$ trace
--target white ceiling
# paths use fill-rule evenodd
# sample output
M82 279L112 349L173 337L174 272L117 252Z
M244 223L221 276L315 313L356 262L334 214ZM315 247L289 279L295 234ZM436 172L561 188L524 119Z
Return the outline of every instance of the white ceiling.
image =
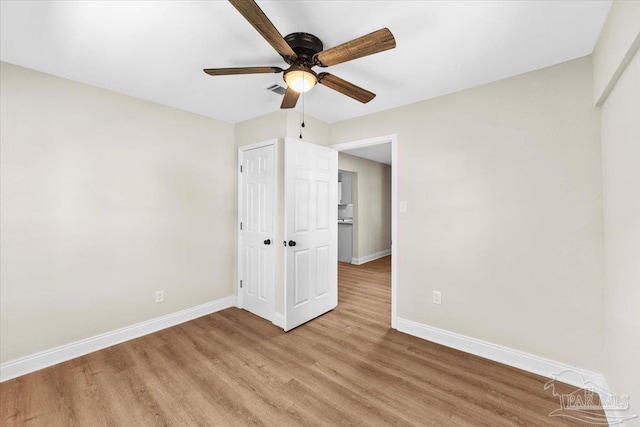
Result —
M375 145L371 146L367 146L353 149L340 151L340 153L344 153L358 157L364 158L373 161L390 165L392 164L392 157L391 142L388 143Z
M258 1L260 6L282 34L302 31L317 35L328 48L386 26L395 34L397 49L327 68L330 72L378 94L374 100L365 105L320 85L306 94L305 112L329 123L387 109L494 81L591 54L612 1L514 1ZM203 74L202 68L240 66L285 65L281 58L227 1L3 1L1 5L0 59L4 61L230 122L238 122L279 109L281 98L263 88L275 83L284 85L279 74L213 77Z

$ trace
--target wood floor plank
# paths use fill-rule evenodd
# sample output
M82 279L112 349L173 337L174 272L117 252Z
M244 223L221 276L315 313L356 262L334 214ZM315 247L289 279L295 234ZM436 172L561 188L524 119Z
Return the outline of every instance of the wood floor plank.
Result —
M268 322L242 310L232 308L97 352L0 384L0 425L5 426L158 426L318 426L333 425L356 426L579 426L580 421L548 417L549 413L558 408L558 401L544 388L545 378L401 333L390 328L390 256L359 266L339 262L339 305L335 310L287 333ZM558 390L568 393L576 389L559 383Z

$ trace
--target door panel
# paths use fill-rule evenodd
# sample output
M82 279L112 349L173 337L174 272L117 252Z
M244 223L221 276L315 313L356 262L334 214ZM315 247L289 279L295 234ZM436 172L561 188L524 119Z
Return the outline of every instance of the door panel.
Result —
M287 138L285 142L285 234L287 245L285 252L285 330L289 330L337 307L337 152L329 148L297 140ZM289 244L289 241L295 242L295 246Z
M256 265L255 254L256 248L250 246L246 246L246 278L242 281L246 280L246 284L244 286L248 295L252 297L255 296L255 286L257 278L255 273L256 269Z
M294 203L295 207L295 231L296 233L309 231L310 215L311 210L310 207L310 184L308 179L295 179L295 199Z
M317 182L316 185L317 198L316 207L316 225L318 230L328 230L329 226L330 209L329 200L329 186L328 182ZM335 209L337 209L337 204L330 205Z
M241 274L242 286L240 290L243 308L257 315L269 320L273 320L275 301L275 288L274 275L275 259L273 222L275 185L275 169L274 146L271 145L248 150L242 152L241 196L242 204L241 220L242 224L242 245ZM264 244L268 239L271 244Z
M309 301L310 289L309 254L310 250L299 250L294 253L294 278L295 276L294 285L294 306L297 307Z
M329 290L329 263L330 255L329 246L323 246L316 249L316 278L316 297L320 297L328 294Z

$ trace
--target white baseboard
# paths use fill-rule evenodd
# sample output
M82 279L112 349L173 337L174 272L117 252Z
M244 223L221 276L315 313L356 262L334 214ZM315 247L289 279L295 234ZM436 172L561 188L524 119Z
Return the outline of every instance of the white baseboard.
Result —
M584 388L590 382L602 389L596 389L604 400L610 392L605 376L601 374L510 348L485 341L419 323L405 319L397 318L397 330L420 338L514 367L552 379L563 371L570 370L579 373L582 377L582 383L576 377L576 381L571 381L572 377L563 377L560 379L574 386ZM605 408L604 412L610 425L617 425L624 419L616 409Z
M115 330L71 343L0 364L0 382L8 380L63 362L136 338L204 316L233 306L233 297L229 296L218 300L203 304L160 317Z
M276 312L275 314L274 312L273 324L279 327L284 328L284 315L281 313Z
M607 388L606 379L602 374L590 371L503 346L441 329L405 319L397 318L397 330L417 337L453 348L478 356L514 367L549 378L565 370L572 370L582 375L584 381L589 381L603 388ZM573 386L584 387L584 383L574 383Z
M378 259L384 257L391 255L392 252L391 249L387 249L382 251L363 256L363 257L356 258L352 258L352 264L359 265Z

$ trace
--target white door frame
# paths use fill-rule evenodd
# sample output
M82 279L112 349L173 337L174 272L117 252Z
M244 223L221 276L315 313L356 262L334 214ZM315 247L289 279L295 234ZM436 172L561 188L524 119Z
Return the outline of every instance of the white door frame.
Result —
M391 327L397 330L397 249L398 245L397 226L398 202L397 180L398 174L397 139L397 134L391 134L372 138L336 144L329 146L339 152L358 148L391 143L392 157L392 182L391 186L392 190L392 206L391 227L392 249L391 296Z
M240 282L243 278L242 233L240 229L240 225L242 217L242 210L243 206L242 201L243 196L242 189L242 178L241 167L243 163L243 155L245 151L269 146L273 146L274 150L274 156L273 179L274 186L272 207L274 211L272 217L272 227L274 235L272 239L274 245L278 243L275 238L276 228L276 220L278 193L278 138L241 146L238 148L237 179L237 222L236 226L237 234L237 281L236 285L237 299L237 307L243 309L243 294L240 286ZM273 272L273 284L270 297L269 311L270 315L269 320L273 322L275 314L276 284L276 265L274 265ZM276 252L275 263L278 262Z

